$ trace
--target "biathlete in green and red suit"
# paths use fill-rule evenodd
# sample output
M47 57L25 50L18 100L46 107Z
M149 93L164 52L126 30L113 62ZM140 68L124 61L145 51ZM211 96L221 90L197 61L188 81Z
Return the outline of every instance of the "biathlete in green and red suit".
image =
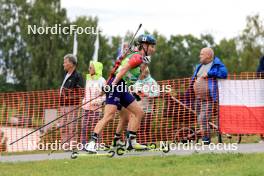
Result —
M129 92L127 87L137 81L140 74L140 64L146 64L146 65L150 63L150 57L154 54L155 50L156 40L153 36L148 34L144 34L139 36L137 41L139 45L138 48L138 52L133 53L129 55L124 59L122 61L120 66L117 70L114 77L112 77L108 83L108 85L111 85L111 91L106 93L106 103L104 112L104 116L96 125L92 134L91 139L86 149L89 152L96 152L96 142L98 141L99 135L103 129L110 121L114 119L116 111L121 109L125 109L134 114L133 118L130 118L130 129L128 129L128 145L129 149L144 149L145 147L144 145L140 145L136 140L137 132L140 125L141 120L144 116L144 112L142 108L138 104L133 95Z

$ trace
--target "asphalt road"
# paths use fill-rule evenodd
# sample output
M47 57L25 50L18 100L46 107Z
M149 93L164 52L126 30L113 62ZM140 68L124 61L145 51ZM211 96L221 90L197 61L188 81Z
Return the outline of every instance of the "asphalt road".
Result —
M202 146L197 146L192 148L185 146L186 147L182 146L171 145L171 149L173 149L168 153L164 153L160 151L156 151L134 152L127 153L122 156L118 156L116 155L113 157L120 157L141 156L157 156L178 155L190 155L196 153L264 153L264 143L258 143L260 144L254 143L256 144L236 144L235 146L229 145L220 145L218 146L214 145L208 146L204 146L202 149ZM46 154L31 154L7 156L0 156L0 162L17 162L36 161L47 160L66 159L70 159L71 153L72 152L64 152L62 153L54 153L50 155ZM95 156L87 155L87 157L102 157L100 156Z

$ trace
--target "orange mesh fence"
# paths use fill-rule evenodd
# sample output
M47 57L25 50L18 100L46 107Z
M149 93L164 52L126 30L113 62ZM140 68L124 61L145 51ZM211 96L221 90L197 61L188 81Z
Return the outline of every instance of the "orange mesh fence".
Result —
M159 89L158 94L152 95L146 93L140 92L141 100L139 103L145 112L145 116L142 120L139 128L137 141L141 143L146 143L162 141L174 141L178 142L187 138L193 140L202 136L210 136L219 131L218 125L221 132L233 134L255 134L264 133L263 122L264 113L263 109L264 93L264 89L263 76L252 73L243 73L239 75L230 75L228 80L221 80L217 82L215 79L203 79L193 80L190 78L158 81ZM91 95L93 91L81 89L71 90L63 89L60 96L60 90L52 90L25 92L7 93L0 93L0 151L14 152L40 149L40 147L49 148L48 144L55 143L74 142L86 142L90 139L90 135L96 124L103 117L104 109L104 103L105 97L99 97L96 95ZM100 136L100 142L110 144L114 136L120 117L119 111L113 119L104 129ZM50 122L53 122L10 146L9 144L14 141ZM233 108L236 103L246 108L237 107ZM194 132L198 132L194 136L190 135ZM127 123L122 128L127 129ZM257 110L250 108L257 106ZM239 96L244 99L235 99ZM246 94L250 97L245 99ZM122 138L125 139L124 131Z

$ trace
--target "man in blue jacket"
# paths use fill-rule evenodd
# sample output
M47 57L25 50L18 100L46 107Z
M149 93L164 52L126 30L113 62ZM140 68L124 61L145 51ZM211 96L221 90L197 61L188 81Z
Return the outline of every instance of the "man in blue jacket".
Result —
M195 98L195 109L197 116L197 120L201 130L202 138L204 144L210 144L210 131L209 122L213 114L213 110L217 108L216 103L218 99L218 90L217 79L223 79L227 78L228 73L225 65L221 62L219 58L214 56L214 51L210 48L203 48L200 53L200 64L196 68L192 77L191 88L192 86Z

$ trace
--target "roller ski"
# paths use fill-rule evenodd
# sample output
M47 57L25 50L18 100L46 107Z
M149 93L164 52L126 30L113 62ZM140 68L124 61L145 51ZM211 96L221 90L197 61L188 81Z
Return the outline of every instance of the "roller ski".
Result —
M84 150L86 151L80 151L82 152L75 150L74 149L71 155L71 159L75 159L79 157L96 156L104 156L109 157L111 158L115 156L115 151L110 149L108 150L97 150L96 144L94 141L90 141L86 149Z
M145 152L157 152L162 151L164 153L168 153L169 151L168 147L161 150L158 148L157 147L155 143L152 143L148 145L147 143L147 145L143 145L136 142L134 138L134 142L133 140L127 140L127 145L124 147L118 147L116 150L116 154L120 156L121 156L128 153Z
M71 155L71 159L77 159L79 157L84 157L99 156L103 156L111 158L115 156L115 151L109 150L111 151L105 152L101 152L99 151L94 153L82 152L77 151L73 151Z

